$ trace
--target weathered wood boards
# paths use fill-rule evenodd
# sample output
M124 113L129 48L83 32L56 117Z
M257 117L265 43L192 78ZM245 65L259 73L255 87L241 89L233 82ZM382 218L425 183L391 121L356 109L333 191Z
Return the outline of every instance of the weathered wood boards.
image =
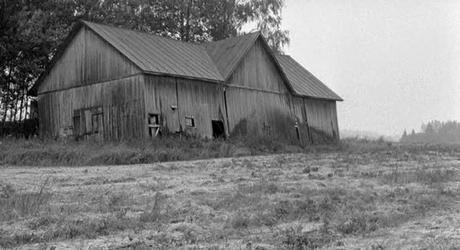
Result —
M166 132L176 133L177 132L185 132L189 134L204 137L212 137L212 120L220 120L226 123L224 102L222 85L216 83L212 83L195 80L190 80L171 77L165 77L145 75L145 107L146 113L153 114L159 114L161 123L164 127ZM189 124L185 121L192 118L194 124Z
M102 113L103 120L101 126L103 130L97 133L102 134L105 139L128 139L134 137L140 137L144 136L145 125L144 120L145 115L144 108L144 93L143 76L139 75L122 79L96 84L47 93L38 96L40 131L41 135L48 137L70 136L74 134L74 112L78 110L85 109L90 110L97 109L98 113ZM80 129L82 134L83 133L90 137L93 133L91 125L87 125L84 131ZM90 115L97 114L91 111ZM92 119L85 119L89 121Z

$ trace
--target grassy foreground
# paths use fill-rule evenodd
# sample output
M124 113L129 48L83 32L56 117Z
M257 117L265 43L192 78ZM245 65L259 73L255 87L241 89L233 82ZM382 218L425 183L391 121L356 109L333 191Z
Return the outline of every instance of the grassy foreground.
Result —
M75 166L110 165L133 164L186 160L256 155L275 153L294 153L303 152L303 148L298 145L289 143L271 138L253 138L249 137L226 140L208 140L193 138L163 137L153 140L103 143L84 141L79 142L72 140L67 141L45 140L26 140L6 139L0 140L0 165L7 166Z
M288 153L342 152L365 153L387 150L401 152L433 151L446 152L460 152L460 147L453 145L431 145L427 144L413 145L400 145L380 140L346 139L336 144L322 145L310 145L304 146L274 138L262 137L239 137L226 140L210 140L194 138L163 137L153 140L102 143L86 141L76 141L72 140L64 141L31 139L33 140L0 138L0 166L84 166L107 165L139 164L160 162L233 157Z
M79 249L266 249L456 249L460 244L460 201L459 154L456 147L426 146L395 146L385 143L349 141L334 149L328 148L318 149L314 152L136 165L80 167L40 167L4 167L0 173L0 248L39 249L62 248Z

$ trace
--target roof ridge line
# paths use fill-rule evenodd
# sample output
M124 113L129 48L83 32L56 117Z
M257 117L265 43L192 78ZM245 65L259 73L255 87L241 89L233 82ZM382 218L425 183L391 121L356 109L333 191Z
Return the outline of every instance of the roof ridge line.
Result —
M124 27L120 27L113 24L107 24L89 21L84 20L80 20L80 22L84 23L86 26L90 26L86 23L92 24L110 27L112 28L119 29L127 31L129 31L141 34L146 35L157 37L163 39L167 39L176 42L181 43L202 47L202 44L195 42L178 40L171 37L163 36L153 33L150 32L133 29L126 28Z
M199 45L206 46L208 44L216 43L225 41L231 39L240 38L246 36L253 35L258 33L258 36L262 34L261 33L260 31L254 31L256 32L251 32L244 34L242 34L225 38L219 40L213 41L204 42Z

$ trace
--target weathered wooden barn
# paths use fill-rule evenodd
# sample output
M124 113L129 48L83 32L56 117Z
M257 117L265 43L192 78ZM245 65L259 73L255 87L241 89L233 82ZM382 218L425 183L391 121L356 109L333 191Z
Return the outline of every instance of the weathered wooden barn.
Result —
M308 143L325 137L334 140L339 139L336 104L341 98L290 57L273 53L259 32L218 41L201 44L187 43L145 33L82 21L71 33L59 49L52 62L30 91L37 96L40 128L40 134L45 137L73 136L77 138L95 138L109 140L152 137L169 133L181 133L209 138L237 134L251 134L289 137Z

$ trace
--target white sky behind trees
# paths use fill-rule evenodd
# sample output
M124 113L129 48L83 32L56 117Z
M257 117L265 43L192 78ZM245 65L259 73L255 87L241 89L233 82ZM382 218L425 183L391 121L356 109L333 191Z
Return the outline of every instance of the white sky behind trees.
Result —
M386 135L400 135L404 129L419 129L422 123L431 120L460 120L460 0L286 0L286 5L283 11L283 28L290 31L291 45L284 50L346 100L338 103L339 129L371 131Z

